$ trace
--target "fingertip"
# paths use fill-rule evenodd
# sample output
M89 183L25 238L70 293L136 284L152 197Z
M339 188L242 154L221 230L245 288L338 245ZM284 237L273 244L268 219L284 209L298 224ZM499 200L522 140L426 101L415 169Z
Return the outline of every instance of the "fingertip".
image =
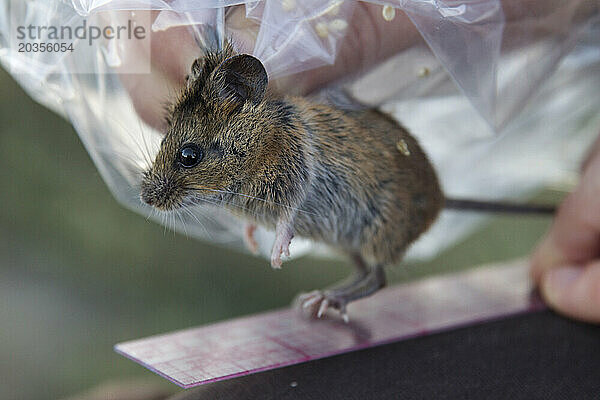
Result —
M549 306L561 314L581 320L596 323L600 322L600 263L596 263L585 268L576 266L560 267L544 272L541 278L540 288L542 295Z
M530 261L530 276L533 282L540 284L543 273L557 266L565 263L565 258L559 248L555 243L551 231L542 239L533 252Z
M547 272L542 276L541 287L542 293L548 304L554 307L560 308L564 308L567 299L572 296L572 287L576 280L580 277L583 272L583 269L578 267L560 267Z

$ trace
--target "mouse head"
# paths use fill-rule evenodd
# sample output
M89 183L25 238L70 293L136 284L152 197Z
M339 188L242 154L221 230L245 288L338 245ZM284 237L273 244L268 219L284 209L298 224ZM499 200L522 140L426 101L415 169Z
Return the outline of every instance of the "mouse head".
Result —
M223 193L232 191L248 178L251 162L257 157L260 145L262 128L266 117L264 99L268 81L266 70L259 60L249 55L235 55L229 46L222 52L208 54L194 63L186 87L168 113L168 128L154 163L144 174L141 190L142 201L161 210L170 210L204 201L213 203L223 198Z

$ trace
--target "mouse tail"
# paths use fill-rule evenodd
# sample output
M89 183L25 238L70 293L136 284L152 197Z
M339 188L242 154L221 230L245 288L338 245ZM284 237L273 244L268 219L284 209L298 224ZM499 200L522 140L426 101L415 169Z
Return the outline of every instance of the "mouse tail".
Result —
M524 203L515 203L499 201L491 201L467 199L463 199L445 198L445 208L454 210L483 212L494 213L530 214L550 215L555 214L557 207L554 205L530 204Z

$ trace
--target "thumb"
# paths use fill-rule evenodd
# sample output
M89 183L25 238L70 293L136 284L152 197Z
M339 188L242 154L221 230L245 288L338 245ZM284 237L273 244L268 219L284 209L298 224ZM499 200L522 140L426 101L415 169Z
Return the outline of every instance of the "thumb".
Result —
M569 195L561 205L558 211L551 228L534 253L531 262L531 274L534 281L539 284L543 274L554 268L569 265L583 265L591 261L600 255L600 211L600 170L600 154L596 153L589 163L575 191Z
M584 321L596 323L600 323L600 262L597 261L585 267L558 267L545 272L541 275L540 291L546 302L559 313Z

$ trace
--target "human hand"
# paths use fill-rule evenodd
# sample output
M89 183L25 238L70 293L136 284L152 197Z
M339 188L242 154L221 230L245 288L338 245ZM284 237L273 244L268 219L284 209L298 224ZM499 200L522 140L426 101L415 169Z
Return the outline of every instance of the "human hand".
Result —
M338 80L369 69L388 58L422 41L419 32L404 12L397 8L392 22L384 20L381 5L357 1L347 27L347 31L339 47L335 63L284 77L270 82L270 88L284 94L305 95ZM152 74L124 75L120 78L129 94L137 112L146 123L157 129L164 129L164 107L184 85L184 78L188 73L193 62L200 54L200 50L186 26L180 26L152 33L151 53L143 55L133 54L132 57L142 56L150 59ZM546 33L564 25L555 23L556 19L567 18L563 15L574 12L568 3L562 4L558 1L538 0L501 0L506 17L508 37L503 38L509 48L515 36L517 44L522 42L521 33L525 28ZM229 35L241 52L252 53L260 25L255 20L247 19L244 6L235 6L228 9L226 20ZM159 13L154 11L150 20L154 22ZM583 2L592 4L594 0L587 0Z
M404 12L397 10L393 21L384 21L382 13L382 5L358 2L355 7L344 38L341 43L335 63L281 78L270 82L270 88L284 94L304 95L339 79L367 69L422 40L420 34ZM151 48L150 54L142 55L150 58L152 74L122 75L121 80L131 99L138 114L148 124L158 129L164 129L164 105L184 86L184 78L188 73L193 62L200 54L200 50L186 27L176 27L152 33ZM241 52L251 52L260 27L254 20L246 19L244 6L231 7L227 15L227 24L231 37ZM155 20L159 13L153 11L151 21Z
M559 313L587 322L600 323L600 137L583 166L583 173L579 184L561 205L550 230L534 252L531 261L531 276L540 289L542 295L547 303Z

